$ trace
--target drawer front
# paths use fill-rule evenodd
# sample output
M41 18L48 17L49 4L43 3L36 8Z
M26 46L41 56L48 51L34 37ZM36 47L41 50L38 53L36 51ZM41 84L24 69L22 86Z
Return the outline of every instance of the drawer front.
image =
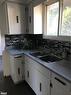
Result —
M68 89L71 94L71 83L66 80L60 76L52 72L51 79L52 80L56 80L56 82L62 85L67 89Z
M39 63L30 58L31 57L25 56L25 60L29 66L29 67L37 69L38 71L48 78L50 78L51 72L52 71L50 71Z

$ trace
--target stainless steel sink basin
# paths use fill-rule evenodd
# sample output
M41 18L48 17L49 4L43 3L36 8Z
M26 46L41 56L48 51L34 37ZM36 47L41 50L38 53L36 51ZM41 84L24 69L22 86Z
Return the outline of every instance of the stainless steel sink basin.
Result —
M54 62L62 60L61 59L55 56L51 55L47 55L47 56L40 57L40 59L46 62Z
M46 55L46 53L38 51L36 52L30 53L32 56L37 57L41 57Z
M47 54L43 52L38 51L36 52L30 53L31 55L40 59L43 61L48 62L54 62L62 60L56 56L49 54Z

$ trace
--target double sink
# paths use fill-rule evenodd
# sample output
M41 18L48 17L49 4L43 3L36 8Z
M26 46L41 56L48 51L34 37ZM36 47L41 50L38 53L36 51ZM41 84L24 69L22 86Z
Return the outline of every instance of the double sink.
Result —
M48 62L48 63L53 62L60 61L62 59L52 54L48 54L43 52L38 51L36 52L31 53L29 54L40 59L43 61Z

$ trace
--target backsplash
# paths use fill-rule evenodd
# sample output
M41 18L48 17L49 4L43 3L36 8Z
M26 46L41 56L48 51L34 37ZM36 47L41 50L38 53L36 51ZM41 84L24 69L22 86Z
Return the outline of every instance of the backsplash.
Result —
M18 49L36 49L40 47L41 48L46 52L48 53L52 53L60 57L65 58L66 56L70 56L71 54L71 42L62 41L52 40L47 39L43 39L43 37L40 33L39 36L37 33L36 35L32 34L22 34L18 35L5 35L5 37L6 47L10 47Z
M32 34L21 34L19 35L5 35L5 39L6 47L10 47L18 49L33 49L38 48L41 44L42 35L41 34L37 35L36 33L36 35Z
M71 53L71 42L62 41L52 40L47 39L43 39L42 42L42 47L43 47L45 51L49 52L61 57L65 57L64 58L69 55L70 57Z

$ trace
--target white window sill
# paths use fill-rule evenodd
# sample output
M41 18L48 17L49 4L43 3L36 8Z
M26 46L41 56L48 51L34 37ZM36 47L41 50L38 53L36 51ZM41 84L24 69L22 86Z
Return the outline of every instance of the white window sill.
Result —
M56 40L63 41L70 41L71 43L71 36L49 36L43 35L43 38L46 39Z

